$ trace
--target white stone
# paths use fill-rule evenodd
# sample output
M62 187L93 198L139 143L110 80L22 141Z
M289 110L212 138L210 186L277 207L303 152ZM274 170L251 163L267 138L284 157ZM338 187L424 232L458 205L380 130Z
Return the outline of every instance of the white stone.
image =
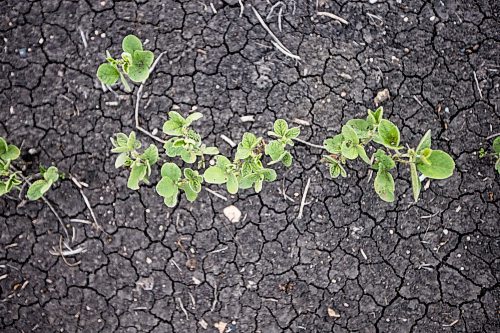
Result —
M241 217L241 212L238 208L233 205L232 205L225 208L224 208L223 212L230 222L234 223L238 223L240 221Z

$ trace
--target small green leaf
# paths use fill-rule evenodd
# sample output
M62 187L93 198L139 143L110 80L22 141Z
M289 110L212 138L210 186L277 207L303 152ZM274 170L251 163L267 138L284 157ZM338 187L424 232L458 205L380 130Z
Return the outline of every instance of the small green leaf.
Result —
M170 119L165 122L163 126L163 132L166 134L170 135L179 136L183 135L183 131L182 130L185 125L185 121L177 112L171 111L173 112L169 112L169 115Z
M240 142L240 144L239 144L235 155L235 159L243 160L244 159L248 158L251 154L252 150L247 148L242 147Z
M254 174L249 174L239 179L239 187L242 189L247 189L252 187L255 182L259 179L258 175Z
M455 164L451 156L445 152L440 150L433 150L427 160L430 164L430 166L417 160L417 168L422 174L428 178L435 179L446 179L452 175L455 167Z
M32 183L28 189L27 194L28 199L31 200L37 200L41 198L50 188L51 184L45 180L43 178Z
M355 130L349 125L343 125L342 130L342 134L344 138L344 141L349 141L353 143L353 145L355 145L359 144L359 139L357 135Z
M261 139L259 137L259 139L252 133L247 133L249 132L245 133L244 134L241 143L237 146L240 146L240 144L242 148L244 148L252 150L258 145Z
M8 148L8 145L6 141L3 137L0 137L0 155L2 155L7 152Z
M495 168L496 170L500 175L500 158L498 158L495 164Z
M379 170L383 170L388 171L394 168L396 165L394 161L391 156L387 155L383 150L379 149L378 149L376 153L374 154L375 160L373 164L374 169Z
M258 193L262 190L263 182L262 180L258 179L254 184L254 189L256 193Z
M185 184L180 188L185 192L186 197L189 202L194 202L196 199L198 195L198 193L192 190L190 186L191 185Z
M133 150L133 149L137 148L136 134L133 130L129 135L128 139L127 140L127 147L129 150Z
M134 82L142 82L146 81L149 76L149 68L143 66L139 66L134 64L129 68L128 74L129 78Z
M219 151L217 147L205 147L203 150L203 154L210 155L215 155L219 154Z
M139 182L143 180L146 175L147 169L146 165L141 164L137 164L132 167L128 180L127 187L133 190L138 190L139 188Z
M368 157L366 153L365 148L361 145L357 145L356 148L358 154L364 162L370 165L371 165L371 161Z
M420 180L418 176L417 169L415 163L410 163L411 180L413 196L414 197L414 201L417 202L421 189L421 184Z
M291 128L286 132L285 137L289 139L293 139L297 138L300 134L300 129L298 127L295 127Z
M126 52L132 55L137 50L143 50L142 43L140 39L134 35L127 35L122 41L122 49Z
M103 63L98 67L97 74L98 79L104 84L107 85L112 85L116 83L120 78L120 74L117 68L111 64L107 63Z
M190 164L195 162L196 160L196 154L192 151L185 150L183 149L180 154L183 161Z
M163 177L167 177L171 179L175 182L176 182L182 177L182 173L180 168L174 163L164 163L161 169L161 176Z
M276 140L272 140L274 141L271 141L266 145L265 150L266 155L270 156L270 157L273 161L277 161L284 152L284 145L280 142Z
M178 191L178 187L176 183L171 178L167 177L163 177L158 183L156 186L156 192L161 196L166 198L174 196Z
M383 170L379 170L375 178L374 183L374 187L376 192L380 197L383 200L387 202L394 202L394 197L395 185L394 180L392 176L389 172Z
M363 139L368 137L368 132L372 129L372 125L367 121L363 119L351 119L345 124L351 126L351 128L355 130L357 137Z
M115 168L119 168L123 166L126 162L130 160L128 154L123 152L118 155L115 161Z
M274 124L273 128L276 135L280 137L284 137L286 134L288 130L288 125L286 121L282 119L277 119L274 123Z
M116 141L112 140L114 146L122 147L123 146L127 146L128 138L128 137L126 134L122 133L117 133L116 136Z
M262 174L266 182L272 182L276 180L277 179L277 175L275 170L268 168L262 170Z
M178 192L174 195L169 197L165 197L164 200L165 205L168 207L172 208L176 206L178 202L177 196L178 198Z
M52 183L56 182L59 178L59 173L58 169L54 166L50 166L43 174L43 178L48 182L52 184Z
M345 158L350 159L352 160L357 158L358 156L357 145L353 145L351 142L343 141L341 147L341 153Z
M493 143L493 150L496 154L500 154L500 136L499 136L497 137L496 137Z
M286 152L282 155L281 160L281 161L285 167L290 167L292 163L293 159L292 155L288 152Z
M150 166L155 164L158 161L159 157L158 148L153 144L151 144L144 152L141 157L149 162Z
M20 155L20 151L18 147L14 145L8 145L6 150L4 153L0 154L0 156L3 160L8 161L16 160Z
M227 189L227 191L231 194L236 194L238 191L238 182L237 177L233 174L229 174L228 177L226 185Z
M227 182L228 181L228 177L224 169L222 169L217 166L212 166L208 168L205 171L203 176L206 182L212 184L223 184Z
M171 138L164 144L164 148L167 155L167 156L172 157L174 157L179 156L184 149L183 147L175 147L174 144L175 140L176 142L176 138Z
M381 140L383 145L389 148L393 148L394 149L399 148L400 138L400 134L399 130L396 125L389 121L384 119L383 118L380 122L378 129L378 134Z
M431 130L428 130L424 135L420 141L416 149L416 153L419 154L422 150L426 149L430 149L431 145Z
M338 134L331 138L326 139L323 144L325 148L329 153L334 154L339 154L341 151L342 142L344 141L344 138L342 134Z
M198 112L195 112L191 114L185 119L186 123L186 126L193 124L191 123L202 118L203 116L203 114Z
M222 169L227 169L232 164L228 158L224 156L220 155L216 157L216 165Z
M201 183L198 179L194 179L189 181L189 188L196 193L198 193L200 192L202 187L201 188Z

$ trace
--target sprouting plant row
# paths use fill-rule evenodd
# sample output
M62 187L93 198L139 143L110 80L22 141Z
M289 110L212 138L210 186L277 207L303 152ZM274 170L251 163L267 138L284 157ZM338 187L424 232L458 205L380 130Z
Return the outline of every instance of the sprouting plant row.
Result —
M292 163L292 156L286 148L293 145L300 132L299 127L290 128L284 119L275 120L273 131L268 133L276 139L267 143L261 138L252 133L245 133L238 145L235 156L231 158L221 155L217 147L208 147L202 143L200 136L190 125L203 116L199 113L193 113L185 118L177 112L171 111L162 131L171 137L164 145L166 155L171 158L179 158L185 163L191 165L196 164L196 168L187 167L182 170L179 163L167 162L161 168L161 179L156 186L156 190L164 199L166 206L176 206L180 190L184 192L189 201L195 200L204 183L225 185L229 193L235 194L241 189L254 188L257 193L261 190L264 182L273 182L277 177L275 170L269 167L280 162L288 168ZM455 165L453 159L444 151L431 149L431 132L429 131L423 136L416 148L405 148L400 145L400 132L396 125L383 118L383 110L381 106L375 111L368 110L367 119L351 119L343 126L340 133L324 141L324 147L327 152L321 160L327 164L330 175L334 178L347 175L344 167L348 160L361 159L375 171L374 186L376 193L384 200L390 202L395 201L395 183L391 172L398 163L409 166L414 198L417 202L421 189L421 181L426 178L433 179L444 179L452 176ZM106 52L106 62L98 67L97 76L103 84L111 85L121 80L126 90L130 90L125 76L136 82L143 82L149 77L149 71L154 59L152 52L143 50L141 41L134 35L124 37L122 59L116 60ZM159 150L154 144L143 151L139 151L141 146L133 132L128 135L119 132L112 140L114 147L112 151L119 154L115 163L116 167L127 167L131 169L127 187L138 190L140 182L148 182L152 167L159 159ZM379 144L376 150L369 158L366 147L371 143ZM205 169L206 156L213 156L212 165ZM270 161L266 164L263 157L268 157Z
M202 113L194 113L185 118L175 111L170 111L168 120L163 124L163 132L171 136L166 142L163 147L167 156L173 158L180 158L184 163L195 166L182 169L178 164L170 162L163 164L161 168L161 178L156 187L157 193L163 197L166 205L172 207L177 204L179 192L184 192L188 201L194 201L197 197L202 188L202 183L225 185L229 193L234 194L241 189L254 188L256 192L260 192L264 182L271 182L277 179L276 171L269 167L280 162L287 167L292 164L292 155L286 150L287 146L293 146L293 139L297 138L301 131L297 127L289 128L285 120L279 119L275 121L273 131L268 133L276 138L268 143L253 133L245 133L237 147L237 151L232 159L220 154L217 147L208 147L202 143L201 136L191 128L192 122L201 118ZM111 139L113 146L112 152L118 154L114 167L126 167L130 169L127 185L130 189L138 190L140 182L149 183L152 167L159 161L159 152L157 147L153 144L140 152L141 144L136 138L135 132L131 132L128 136L123 133L118 133ZM214 156L209 167L205 169L206 156ZM267 155L269 162L265 163L264 159Z
M21 175L21 172L16 169L13 164L20 156L20 150L17 146L8 143L4 138L0 137L0 196L8 194L13 190L21 191L24 187L29 186L25 196L30 200L37 200L41 198L60 177L60 173L56 167L52 166L48 168L40 167L40 173L32 175L26 178ZM30 180L35 178L39 178L31 183Z

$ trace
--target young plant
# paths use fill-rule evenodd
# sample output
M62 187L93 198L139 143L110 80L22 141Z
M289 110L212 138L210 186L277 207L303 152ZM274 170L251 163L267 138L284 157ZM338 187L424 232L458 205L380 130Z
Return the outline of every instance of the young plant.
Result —
M14 189L21 190L21 185L25 182L29 186L26 195L29 200L37 200L41 198L61 176L58 170L54 165L48 168L49 169L40 168L40 174L42 178L37 180L30 184L28 179L21 176L21 172L16 170L12 164L13 161L17 160L20 156L20 149L16 146L12 144L8 144L4 138L0 137L0 196L7 194ZM32 175L30 178L36 177L38 175Z
M178 195L180 190L184 191L186 196L187 200L191 202L195 201L201 189L203 178L197 171L187 168L182 172L180 168L174 163L165 163L161 169L161 179L157 185L156 188L157 193L164 198L164 203L169 207L173 207L177 205L178 199Z
M377 172L374 182L375 191L383 201L393 202L395 198L395 182L390 171L395 168L396 163L401 163L409 166L414 200L417 201L421 190L421 181L426 178L433 179L446 179L452 175L455 165L453 159L444 151L431 149L431 130L427 131L415 149L408 148L403 152L404 148L400 144L400 132L396 125L383 118L383 108L381 107L374 112L369 109L367 119L351 119L343 126L340 134L325 140L324 147L330 154L323 157L329 168L330 175L334 178L341 176L346 177L347 174L343 166L349 160L353 160L359 157ZM369 159L365 147L373 141L381 146Z
M126 78L127 77L134 82L145 82L149 76L150 68L152 65L154 60L154 56L153 52L147 50L143 50L143 46L141 40L134 35L127 35L122 42L122 47L123 51L120 59L113 58L107 50L106 53L106 63L101 64L98 68L97 73L98 78L104 85L112 85L120 80L128 93L131 90Z
M286 149L286 145L294 146L293 139L296 139L300 134L300 129L297 127L291 128L289 129L286 121L282 119L279 119L275 121L273 128L274 130L267 133L271 136L277 138L277 140L270 141L267 145L265 151L266 155L271 156L269 157L273 160L267 165L271 165L276 163L281 162L287 167L290 167L292 163L292 156Z
M208 147L202 143L200 134L190 128L191 124L204 116L200 113L196 112L191 114L186 118L182 117L178 112L172 111L169 114L169 119L163 124L163 132L168 135L173 136L165 144L164 146L167 156L172 157L180 156L183 161L190 164L195 163L198 157L200 158L198 167L203 169L205 161L203 155L215 155L219 154L219 150L215 147Z
M497 136L493 142L493 143L492 147L493 151L492 153L488 153L483 147L479 151L479 158L484 158L488 156L490 156L496 159L495 165L495 169L500 175L500 135L498 138Z
M123 133L116 134L116 138L111 138L111 141L114 147L111 151L119 154L115 162L115 167L118 168L124 166L131 169L127 184L130 189L137 190L140 182L149 183L148 179L151 174L152 169L150 168L157 162L159 158L158 148L152 144L141 153L137 150L142 146L140 142L136 140L136 134L132 131L129 136Z

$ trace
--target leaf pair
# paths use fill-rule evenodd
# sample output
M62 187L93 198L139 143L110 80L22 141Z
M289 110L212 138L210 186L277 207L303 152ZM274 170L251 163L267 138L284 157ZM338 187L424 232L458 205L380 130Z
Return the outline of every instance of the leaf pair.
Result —
M169 119L163 124L163 132L174 137L166 142L164 146L166 153L169 157L175 157L180 156L185 163L194 163L199 156L201 165L204 165L204 155L217 155L220 151L215 147L208 147L202 143L200 135L189 127L195 121L202 118L202 114L197 112L193 113L186 118L182 117L178 112L172 111L169 114Z
M41 198L51 187L59 178L59 170L54 166L52 166L42 172L42 179L37 180L30 185L27 192L27 196L29 200L37 200Z
M141 146L140 142L136 140L135 132L132 131L129 136L123 133L116 134L116 138L111 138L111 141L114 147L111 151L119 154L115 162L115 167L119 168L123 166L128 167L131 169L127 184L130 189L137 190L141 181L147 183L152 171L151 167L156 164L159 158L159 154L158 149L155 145L151 144L142 154L137 151Z
M12 144L8 144L4 138L0 136L0 159L4 161L6 163L17 159L20 155L20 151L18 147Z
M122 50L123 48L122 59L117 60L111 57L107 51L107 62L100 65L97 71L97 77L104 85L112 85L121 80L127 91L131 90L124 76L128 76L133 82L145 82L149 76L150 68L152 66L154 59L154 54L150 51L145 51L139 38L134 35L127 35L122 42Z
M268 133L270 135L279 138L276 140L270 141L266 146L265 150L265 154L269 156L273 160L268 165L272 165L276 163L281 162L287 167L291 166L293 160L292 156L286 149L287 145L293 146L294 144L293 140L297 138L300 134L300 130L298 127L288 128L288 125L286 121L282 119L279 119L274 122L273 130Z
M212 184L226 184L227 191L231 194L236 194L239 188L238 173L237 168L227 157L219 155L220 156L216 156L216 164L206 169L203 176L206 182Z
M157 193L164 198L164 203L169 207L173 207L177 204L179 191L182 190L185 192L187 200L191 202L195 201L201 189L201 183L203 179L198 172L188 168L184 169L184 178L182 178L182 170L174 163L165 163L161 169L161 178L156 187Z

